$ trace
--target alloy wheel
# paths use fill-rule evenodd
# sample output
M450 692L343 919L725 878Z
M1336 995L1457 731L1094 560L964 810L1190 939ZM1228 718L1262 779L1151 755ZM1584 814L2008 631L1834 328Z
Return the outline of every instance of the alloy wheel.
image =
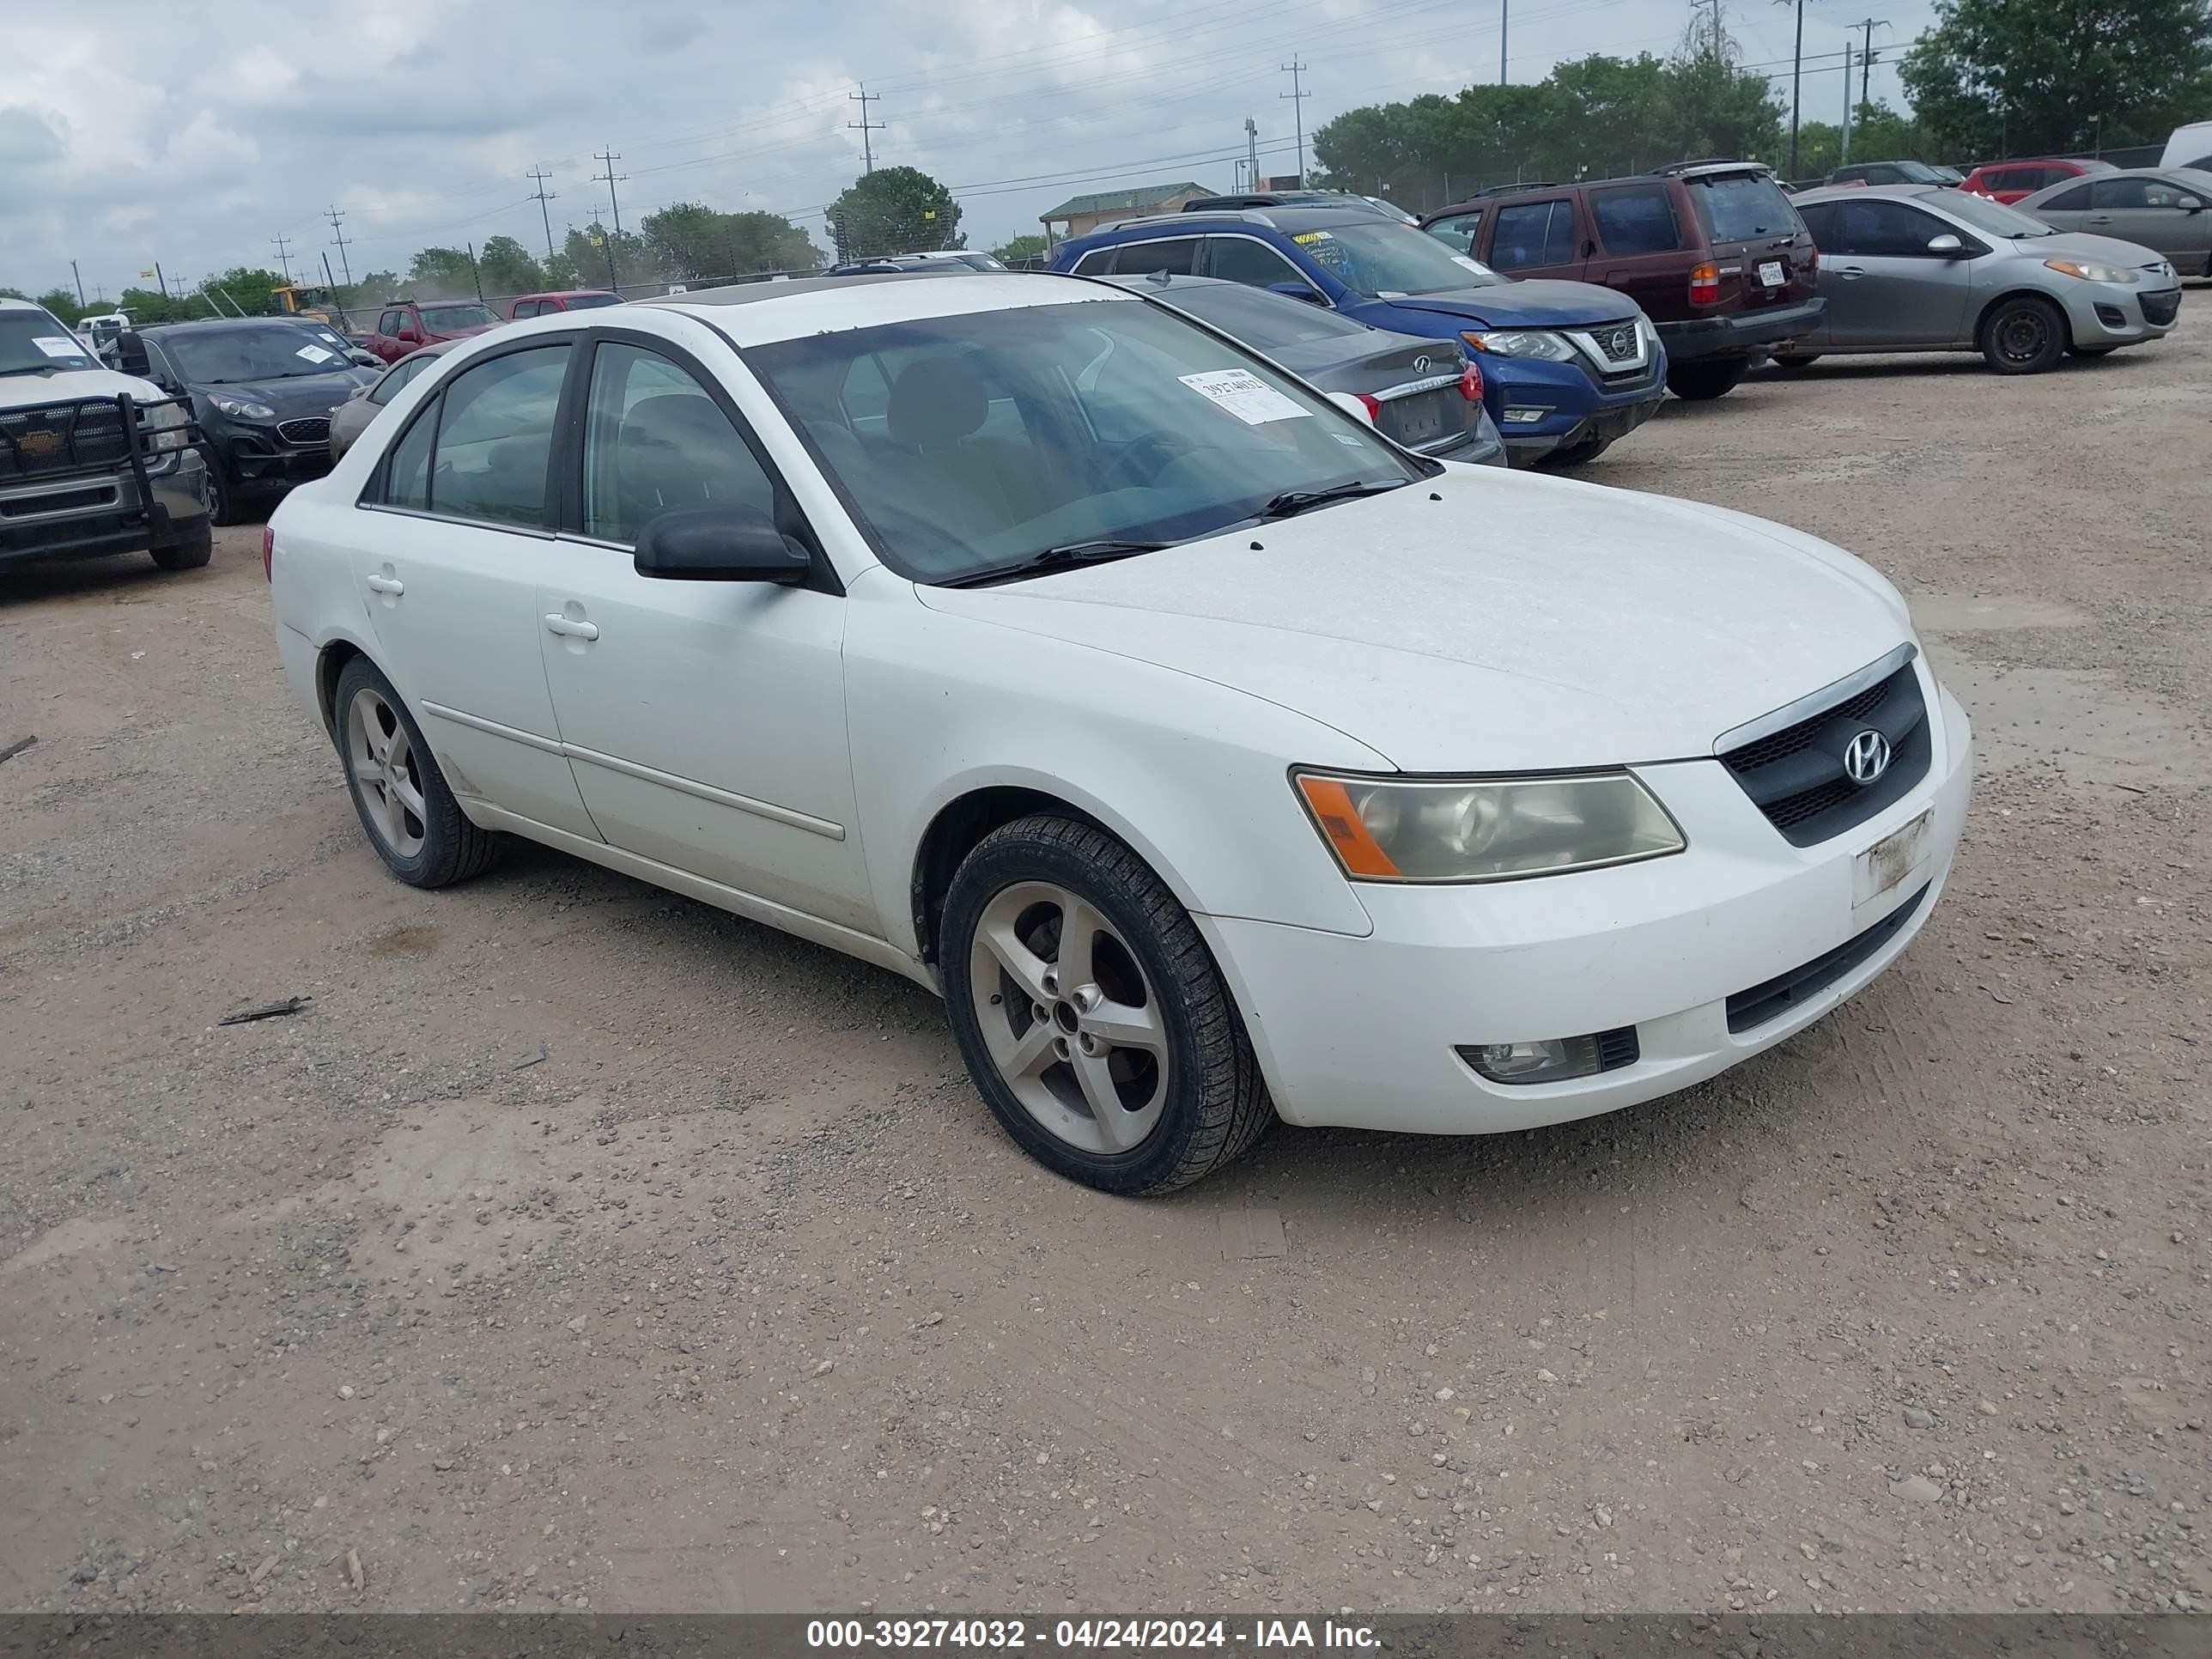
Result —
M346 717L346 743L354 786L371 828L395 857L411 860L422 851L426 837L427 808L422 779L407 726L375 689L363 686L351 699Z
M991 1058L1015 1098L1041 1127L1067 1145L1097 1155L1123 1153L1140 1145L1156 1127L1168 1097L1171 1063L1161 1002L1133 951L1096 906L1066 887L1039 880L1010 884L988 902L974 930L969 978L975 1014Z

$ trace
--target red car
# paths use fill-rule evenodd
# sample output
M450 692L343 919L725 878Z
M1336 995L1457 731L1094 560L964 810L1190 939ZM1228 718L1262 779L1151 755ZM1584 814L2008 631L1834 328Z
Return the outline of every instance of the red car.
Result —
M2052 158L1992 163L1976 167L1959 187L2009 205L2044 188L2083 174L2113 171L2112 164L2100 161Z
M567 290L520 296L510 306L509 316L515 319L561 312L607 307L624 303L617 294L606 290Z
M373 332L362 342L364 348L390 364L425 345L464 338L498 326L503 320L482 301L395 300L387 301L380 310Z

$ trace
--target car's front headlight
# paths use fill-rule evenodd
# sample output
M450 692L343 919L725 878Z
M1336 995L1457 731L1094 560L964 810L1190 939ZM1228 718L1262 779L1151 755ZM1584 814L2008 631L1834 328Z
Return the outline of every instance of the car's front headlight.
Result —
M1670 817L1637 779L1624 769L1571 775L1447 780L1389 779L1299 772L1293 775L1300 795L1348 878L1367 882L1473 883L1557 873L1679 853L1687 843Z
M174 403L166 403L155 407L147 413L145 423L149 437L149 448L157 453L182 449L186 444L188 420L182 408Z
M1553 331L1536 330L1511 330L1504 331L1468 331L1462 337L1475 349L1497 355L1553 362L1573 362L1575 350L1563 337Z
M2134 270L2096 262L2061 258L2044 261L2045 267L2057 272L2082 280L2097 283L2132 285L2140 282L2140 274Z
M264 420L274 418L275 411L270 407L255 401L234 398L220 395L210 395L209 401L216 408L226 415L242 419Z

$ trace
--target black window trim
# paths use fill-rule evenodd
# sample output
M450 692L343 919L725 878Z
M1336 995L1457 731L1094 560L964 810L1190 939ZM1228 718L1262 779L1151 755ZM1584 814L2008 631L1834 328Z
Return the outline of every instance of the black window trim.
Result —
M386 492L390 461L421 420L437 418L453 380L477 367L517 353L558 346L569 350L548 457L547 501L555 501L556 480L550 474L561 456L563 434L562 418L571 395L578 362L589 355L582 350L582 331L567 331L550 334L536 333L469 356L465 366L439 385L386 444L354 505L359 509L550 541L557 536L555 526L525 526L508 521L489 521L426 508L400 506L379 499ZM431 471L434 477L435 446L434 441Z
M1192 270L1168 273L1171 275L1196 275L1195 268L1206 232L1195 230L1187 230L1177 233L1132 239L1086 252L1078 263L1079 266L1091 257L1091 252L1110 253L1113 257L1113 270L1085 274L1095 275L1121 275L1118 260L1121 252L1126 249L1181 241L1190 243L1192 250ZM1130 276L1148 274L1131 272Z
M761 441L754 426L716 376L694 352L666 337L629 327L596 325L572 331L582 348L556 413L553 463L559 469L557 525L553 538L635 557L635 545L590 535L583 528L583 454L586 405L598 350L605 344L623 344L658 356L689 374L727 418L771 485L778 530L806 547L811 562L809 578L799 586L840 598L847 592L832 561L780 467ZM708 325L742 362L744 354L725 331L709 322ZM766 383L755 377L789 426L791 419Z

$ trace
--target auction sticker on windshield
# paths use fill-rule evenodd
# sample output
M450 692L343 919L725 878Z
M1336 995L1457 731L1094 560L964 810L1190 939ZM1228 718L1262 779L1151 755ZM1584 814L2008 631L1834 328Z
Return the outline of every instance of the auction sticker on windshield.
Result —
M1310 412L1266 384L1249 370L1231 368L1179 376L1180 381L1251 426L1286 419L1308 417Z
M75 339L64 337L33 337L32 343L47 356L58 358L84 356L85 347Z
M312 363L320 363L331 361L334 354L319 346L309 344L298 349L295 355Z

